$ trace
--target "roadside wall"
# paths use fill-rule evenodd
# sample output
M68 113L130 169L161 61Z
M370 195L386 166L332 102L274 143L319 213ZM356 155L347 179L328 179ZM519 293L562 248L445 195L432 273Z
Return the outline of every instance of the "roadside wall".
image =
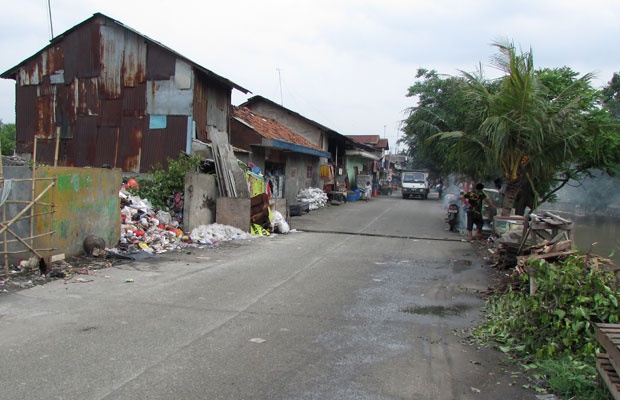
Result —
M185 182L184 207L183 214L183 229L188 235L195 228L201 225L208 225L215 222L216 214L216 205L218 194L215 175L199 173L191 173L186 175Z
M52 254L64 254L68 257L83 254L83 241L86 236L93 234L102 237L105 241L107 247L116 247L120 236L120 225L121 217L120 212L119 191L121 183L121 169L91 168L50 167L40 167L36 170L37 178L57 177L53 192L45 196L42 201L55 204L55 212L51 220L47 215L35 219L35 231L40 232L55 231L52 243L56 249ZM49 247L48 238L42 238L35 242L35 246L43 248ZM40 193L47 185L49 180L37 181L37 189L36 193Z
M285 197L289 204L295 203L298 194L301 189L313 187L318 187L322 189L322 183L319 185L319 171L320 163L317 157L301 154L296 154L293 156L289 156L286 163L285 180ZM309 176L308 167L311 167L311 172Z

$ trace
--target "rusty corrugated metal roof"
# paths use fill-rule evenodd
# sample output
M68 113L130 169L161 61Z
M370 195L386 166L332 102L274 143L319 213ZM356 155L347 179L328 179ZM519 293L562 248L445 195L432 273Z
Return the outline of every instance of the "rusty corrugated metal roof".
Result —
M177 57L182 59L189 63L192 67L225 86L236 89L246 94L251 92L243 87L225 78L198 64L158 42L142 34L114 19L100 13L95 13L92 17L78 24L52 39L48 45L38 52L6 71L0 74L0 78L11 79L15 79L16 75L19 71L20 67L35 59L42 53L54 48L57 43L64 40L65 36L84 25L88 25L92 21L96 19L104 19L108 22L118 25L142 37L145 41L172 53ZM80 62L71 62L65 56L64 65L73 65L80 68L84 68L90 66L94 69L98 67L99 58L99 54L85 54L78 51L74 55L80 57ZM69 71L65 70L65 79L72 79L73 74ZM92 59L93 63L85 62L84 56ZM92 40L88 35L83 35L83 40ZM79 43L72 43L76 49L80 48ZM83 71L79 71L81 76L89 75ZM80 40L77 36L74 40ZM139 51L138 47L135 51Z

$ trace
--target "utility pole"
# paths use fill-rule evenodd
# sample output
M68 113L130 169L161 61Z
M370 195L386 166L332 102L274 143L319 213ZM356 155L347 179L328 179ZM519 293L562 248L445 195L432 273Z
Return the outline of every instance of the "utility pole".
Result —
M278 72L279 79L279 83L281 106L283 106L282 88L281 75L281 70L280 68L276 68L276 69Z
M47 1L48 7L49 23L50 25L51 41L54 37L53 30L52 18L51 7L51 0L49 0Z

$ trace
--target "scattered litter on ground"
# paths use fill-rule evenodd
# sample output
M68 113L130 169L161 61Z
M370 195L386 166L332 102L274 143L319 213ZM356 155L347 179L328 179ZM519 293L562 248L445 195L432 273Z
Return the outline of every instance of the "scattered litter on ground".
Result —
M147 259L164 252L184 250L188 248L196 248L213 247L222 242L254 238L250 233L231 226L219 224L201 225L188 233L183 231L178 216L172 216L169 212L155 209L148 199L143 199L130 193L124 185L119 192L121 208L121 227L119 241L113 245L107 246L103 238L93 235L85 237L82 244L85 254L74 257L56 256L43 270L39 258L35 256L21 262L16 266L11 266L8 276L0 278L0 293L13 292L29 288L59 279L64 279L66 283L84 283L92 281L80 276L85 275L96 275L98 271L131 261ZM326 194L322 189L310 188L299 191L299 200L308 203L309 209L314 210L325 206L329 203ZM272 232L284 234L292 232L302 232L291 228L281 212L273 211Z

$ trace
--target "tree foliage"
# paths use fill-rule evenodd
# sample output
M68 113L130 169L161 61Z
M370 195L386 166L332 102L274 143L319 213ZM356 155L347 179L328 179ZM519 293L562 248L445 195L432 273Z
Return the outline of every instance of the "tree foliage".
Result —
M16 128L15 124L3 124L0 119L0 137L1 155L13 155L15 148L16 132Z
M614 74L606 87L602 91L602 100L605 108L611 113L612 117L616 119L620 119L620 73L614 73Z
M492 80L486 79L481 68L477 73L462 72L460 77L441 77L434 71L420 69L415 77L422 80L409 87L409 96L417 98L417 105L410 108L403 129L412 157L421 156L429 159L445 173L458 172L478 181L502 176L506 184L505 214L517 203L521 212L526 204L531 208L551 198L556 191L571 179L580 179L594 169L601 169L613 175L620 160L619 127L611 112L603 105L611 104L615 94L611 93L605 98L591 86L592 74L580 76L568 67L535 70L532 51L518 51L511 42L498 42L493 45L498 51L491 64L503 74L500 78ZM620 87L620 78L613 81Z
M409 146L408 156L412 157L417 167L424 167L446 173L457 171L462 172L476 166L471 163L462 163L459 158L451 157L451 143L445 142L438 142L429 147L425 142L439 133L460 130L468 123L467 119L471 116L467 113L466 100L463 96L464 79L459 77L442 77L435 70L418 69L415 79L422 79L409 88L407 96L417 99L417 106L409 108L403 130L405 134L402 141Z
M202 160L198 157L182 154L176 160L171 158L167 158L167 168L158 163L151 168L151 174L150 178L141 178L137 179L140 187L131 191L137 195L150 201L155 208L165 210L170 210L174 208L174 198L176 194L184 194L185 186L185 176L189 172L198 170Z

